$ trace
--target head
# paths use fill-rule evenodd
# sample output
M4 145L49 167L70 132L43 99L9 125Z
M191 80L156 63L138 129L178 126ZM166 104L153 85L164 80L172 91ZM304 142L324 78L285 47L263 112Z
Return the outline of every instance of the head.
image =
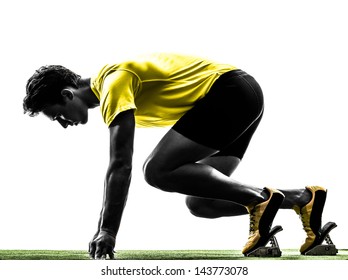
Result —
M56 120L65 128L69 125L74 125L87 122L87 108L84 103L78 95L81 82L81 77L63 66L54 65L40 67L28 81L26 87L26 94L23 103L24 112L29 114L29 116L35 116L42 113L52 120Z

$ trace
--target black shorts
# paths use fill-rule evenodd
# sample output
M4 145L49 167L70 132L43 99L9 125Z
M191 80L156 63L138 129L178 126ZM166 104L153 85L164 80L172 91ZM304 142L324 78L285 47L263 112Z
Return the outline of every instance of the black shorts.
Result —
M233 70L222 75L217 79L206 96L201 99L187 112L181 117L173 127L175 131L196 142L219 151L215 156L234 156L242 159L252 137L262 117L264 107L262 90L254 78L241 70Z

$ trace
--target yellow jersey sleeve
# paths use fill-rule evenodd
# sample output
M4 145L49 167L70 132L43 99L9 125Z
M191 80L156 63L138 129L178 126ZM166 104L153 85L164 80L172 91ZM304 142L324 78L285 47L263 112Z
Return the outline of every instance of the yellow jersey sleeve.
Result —
M128 71L123 70L119 70L112 73L108 74L103 82L102 88L100 92L100 108L104 122L109 126L118 114L127 110L136 109L134 94L136 93L140 85L140 82L138 78L135 74Z

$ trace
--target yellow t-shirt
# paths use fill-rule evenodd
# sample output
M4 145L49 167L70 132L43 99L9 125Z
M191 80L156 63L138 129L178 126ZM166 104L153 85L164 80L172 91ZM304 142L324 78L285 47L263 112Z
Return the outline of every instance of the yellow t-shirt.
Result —
M207 93L214 82L220 75L228 71L236 69L236 67L229 65L216 63L201 58L172 54L162 54L144 56L135 60L104 66L96 76L91 78L91 88L100 101L100 109L105 123L109 126L116 116L120 113L130 109L134 109L136 122L137 127L143 127L166 126L172 125L200 99Z

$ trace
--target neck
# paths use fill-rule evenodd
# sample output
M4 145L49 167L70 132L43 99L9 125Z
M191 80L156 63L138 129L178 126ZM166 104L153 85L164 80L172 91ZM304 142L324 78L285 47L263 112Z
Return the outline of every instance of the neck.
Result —
M81 79L79 85L78 93L79 93L81 99L85 102L89 109L90 108L94 108L100 105L100 101L99 100L96 96L92 90L90 86L90 78L86 78L88 79Z

